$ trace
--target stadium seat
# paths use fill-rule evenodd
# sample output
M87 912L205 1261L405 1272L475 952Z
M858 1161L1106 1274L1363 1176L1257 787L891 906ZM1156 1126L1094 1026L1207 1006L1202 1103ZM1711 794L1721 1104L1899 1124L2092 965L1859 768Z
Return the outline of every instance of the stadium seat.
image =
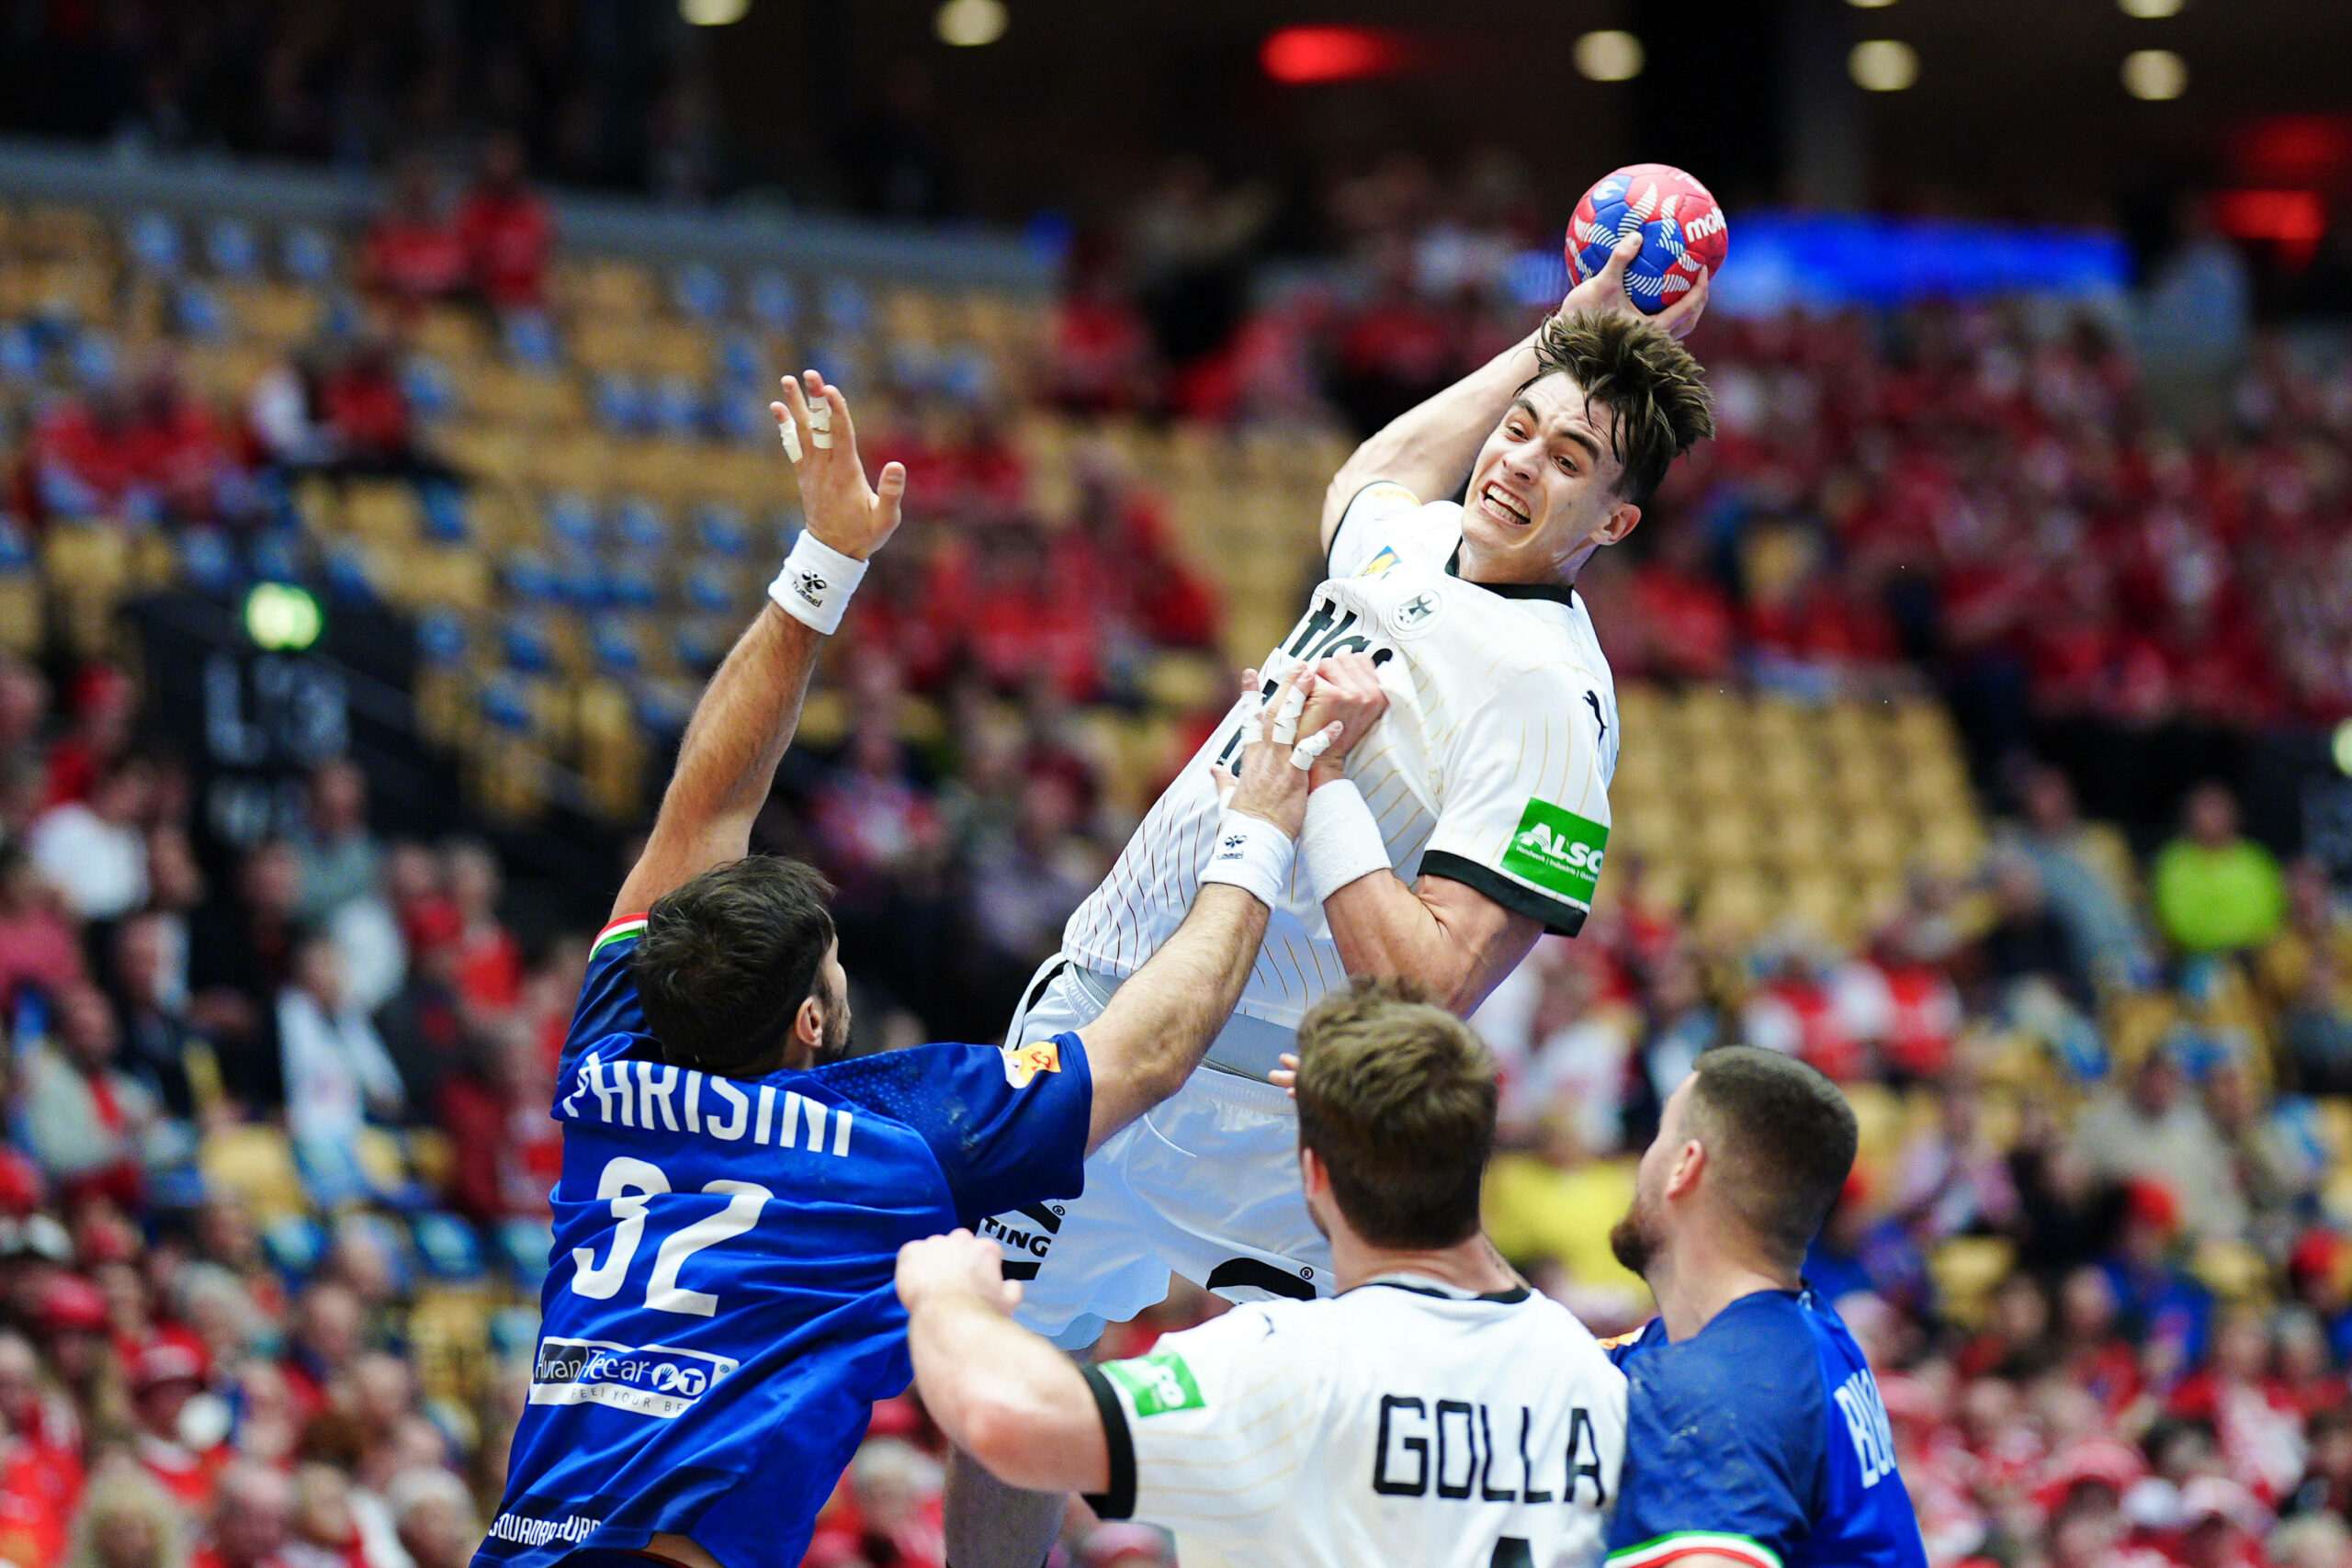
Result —
M294 1162L291 1148L283 1133L263 1124L225 1127L209 1134L199 1147L198 1166L209 1190L233 1194L262 1220L304 1213L309 1201Z

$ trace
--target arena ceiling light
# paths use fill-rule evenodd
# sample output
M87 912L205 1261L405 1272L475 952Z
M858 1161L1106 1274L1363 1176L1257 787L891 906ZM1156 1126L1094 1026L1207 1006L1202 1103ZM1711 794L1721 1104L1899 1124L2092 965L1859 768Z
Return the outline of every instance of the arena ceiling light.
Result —
M2183 57L2169 50L2152 49L2132 51L2122 62L2120 74L2123 86L2133 97L2145 101L2165 101L2177 98L2185 93L2188 75Z
M1377 28L1348 26L1302 26L1281 28L1268 37L1261 50L1261 65L1271 79L1288 85L1312 85L1395 74L1407 67L1412 52L1404 37Z
M1895 3L1895 0L1846 0L1849 6L1858 9L1875 9L1883 8Z
M1584 33L1575 42L1573 55L1577 72L1589 80L1609 83L1631 80L1640 74L1646 62L1643 45L1636 36L1624 30L1606 29Z
M2162 19L2178 15L2184 7L2184 0L2118 0L2119 6L2126 15L2138 19Z
M1860 86L1871 92L1894 92L1907 89L1916 84L1920 70L1917 51L1908 43L1893 39L1871 39L1855 44L1849 56L1849 76Z
M980 47L994 43L1003 36L1009 25L1009 13L1002 0L944 0L934 16L934 31L941 41L958 48Z
M748 12L750 0L680 0L679 8L683 19L693 26L718 27L730 25L741 20Z

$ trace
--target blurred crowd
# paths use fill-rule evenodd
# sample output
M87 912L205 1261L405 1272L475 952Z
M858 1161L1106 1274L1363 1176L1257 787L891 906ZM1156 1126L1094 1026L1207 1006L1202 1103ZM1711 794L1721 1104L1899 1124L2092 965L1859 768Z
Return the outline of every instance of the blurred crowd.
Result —
M1493 1232L1512 1259L1602 1329L1631 1325L1646 1301L1605 1245L1663 1095L1707 1045L1736 1038L1797 1052L1846 1083L1864 1122L1864 1158L1812 1263L1878 1365L1937 1567L2351 1568L2352 914L2319 861L2280 858L2245 834L2229 788L2199 786L2153 855L2083 810L2073 771L2035 760L2034 742L2181 719L2239 727L2328 721L2352 711L2352 378L2270 344L2237 372L2224 420L2187 439L2148 419L2125 340L2097 320L2004 301L1830 319L1710 320L1693 344L1714 376L1722 435L1678 468L1646 526L1582 583L1621 681L1749 683L1807 698L1940 683L1985 743L2000 829L1981 869L1911 874L1900 909L1848 952L1803 931L1705 931L1622 850L1583 939L1546 942L1477 1017L1506 1071L1506 1144L1488 1193ZM560 1152L545 1100L593 919L523 923L485 841L379 836L364 773L343 761L312 772L292 831L231 846L198 832L196 784L123 668L52 647L43 660L0 659L0 1004L11 1137L0 1165L0 1553L14 1567L458 1568L501 1482ZM914 517L856 601L759 840L810 857L831 876L865 1050L931 1037L986 1039L1216 705L1217 682L1144 713L1156 654L1217 649L1225 608L1168 505L1103 442L1073 445L1054 516L992 383L876 341L854 384L869 455L916 473ZM1507 158L1482 157L1442 182L1404 158L1332 187L1326 214L1348 262L1337 277L1290 285L1254 271L1282 203L1179 162L1115 234L1081 237L1036 370L1046 400L1116 433L1136 416L1262 427L1386 418L1516 338L1530 318L1537 209ZM492 141L459 203L407 165L350 269L364 323L288 355L226 412L185 388L164 359L28 393L11 355L75 357L96 337L22 322L0 332L24 526L107 517L178 539L280 537L288 479L319 473L463 484L428 438L432 383L402 325L453 302L526 349L547 329L552 225L514 141ZM941 1447L919 1407L883 1405L811 1551L826 1568L936 1568ZM1163 1540L1072 1511L1071 1562L1167 1563ZM1183 1290L1105 1347L1126 1355L1216 1307ZM810 330L821 363L855 303L827 300Z

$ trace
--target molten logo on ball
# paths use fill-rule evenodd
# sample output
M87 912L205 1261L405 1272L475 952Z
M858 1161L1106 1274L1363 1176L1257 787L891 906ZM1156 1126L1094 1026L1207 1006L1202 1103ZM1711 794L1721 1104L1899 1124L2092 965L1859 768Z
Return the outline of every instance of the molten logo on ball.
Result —
M1623 236L1639 232L1643 247L1626 271L1625 287L1640 310L1654 314L1682 297L1703 276L1710 276L1722 265L1728 249L1727 226L1722 209L1705 187L1684 171L1664 164L1637 164L1617 170L1595 184L1578 202L1566 236L1566 255L1572 282L1579 283L1600 271Z

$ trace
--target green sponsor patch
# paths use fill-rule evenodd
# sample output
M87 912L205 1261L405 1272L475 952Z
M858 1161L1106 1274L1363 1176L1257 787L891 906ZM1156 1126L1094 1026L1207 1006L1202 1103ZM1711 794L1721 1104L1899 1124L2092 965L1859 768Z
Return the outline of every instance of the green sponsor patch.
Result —
M1530 800L1502 861L1503 869L1562 897L1584 905L1589 905L1602 864L1609 828L1541 799Z
M1143 1358L1105 1363L1102 1371L1128 1393L1138 1418L1205 1406L1192 1371L1179 1354L1172 1350L1157 1350Z

